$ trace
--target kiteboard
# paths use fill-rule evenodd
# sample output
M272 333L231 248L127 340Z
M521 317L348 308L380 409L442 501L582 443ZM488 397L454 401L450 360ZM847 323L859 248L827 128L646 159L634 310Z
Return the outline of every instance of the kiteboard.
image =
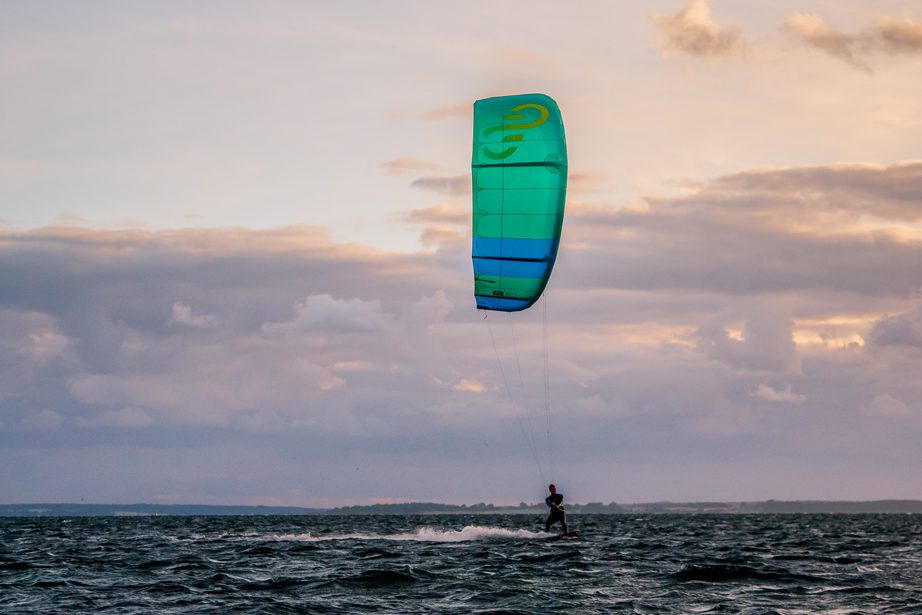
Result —
M550 540L557 540L565 538L579 538L580 535L578 531L574 530L570 530L570 531L563 533L558 534L554 536L550 537Z

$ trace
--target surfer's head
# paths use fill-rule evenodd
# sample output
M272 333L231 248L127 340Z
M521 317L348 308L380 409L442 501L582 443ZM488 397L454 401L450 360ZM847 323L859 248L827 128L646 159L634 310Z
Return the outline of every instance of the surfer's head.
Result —
M549 491L552 493L556 493L556 487L554 484L550 484L548 487Z

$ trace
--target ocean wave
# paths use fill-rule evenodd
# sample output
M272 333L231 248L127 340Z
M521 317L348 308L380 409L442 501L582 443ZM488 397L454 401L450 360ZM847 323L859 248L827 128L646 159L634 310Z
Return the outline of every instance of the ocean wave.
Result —
M781 568L775 568L757 569L748 565L726 564L701 564L694 563L686 565L672 576L681 582L699 581L708 582L741 581L752 580L790 582L821 582L825 579L805 574L797 574Z
M409 569L402 570L374 569L364 571L359 574L337 579L335 583L345 586L372 588L379 587L388 587L396 585L403 585L412 584L421 580L419 574Z
M589 615L628 612L921 613L922 579L918 573L922 541L922 516L823 515L751 516L649 515L640 523L625 515L579 516L596 524L590 540L558 541L518 516L444 516L424 517L385 516L146 518L114 523L108 518L87 518L64 526L56 519L0 519L0 613L66 613L94 615L104 612L249 613L470 613L512 614L565 612ZM809 528L820 527L827 539L812 539ZM852 536L865 533L860 543Z

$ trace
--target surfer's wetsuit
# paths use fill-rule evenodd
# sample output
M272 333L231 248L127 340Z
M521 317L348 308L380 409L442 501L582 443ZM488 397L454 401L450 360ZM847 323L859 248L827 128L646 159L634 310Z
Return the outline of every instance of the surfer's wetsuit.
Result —
M546 504L550 507L549 515L546 521L545 527L545 531L549 533L551 525L557 522L561 524L563 533L568 533L568 528L566 521L566 516L562 507L563 495L559 493L554 493L545 499Z

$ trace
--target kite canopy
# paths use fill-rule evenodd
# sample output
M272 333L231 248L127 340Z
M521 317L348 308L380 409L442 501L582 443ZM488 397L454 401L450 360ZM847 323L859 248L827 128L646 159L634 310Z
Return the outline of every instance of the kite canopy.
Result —
M472 251L477 308L504 311L521 311L533 305L544 291L557 255L564 211L567 176L567 156L563 122L556 102L544 94L525 94L477 100L474 104L474 127L472 164L473 214Z

